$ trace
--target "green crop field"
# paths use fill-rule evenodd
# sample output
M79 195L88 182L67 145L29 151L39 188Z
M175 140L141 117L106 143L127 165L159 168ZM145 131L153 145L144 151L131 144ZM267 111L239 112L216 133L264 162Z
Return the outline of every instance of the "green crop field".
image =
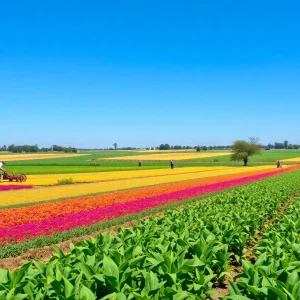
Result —
M249 158L249 162L264 162L268 163L272 162L273 163L278 160L281 160L293 158L300 157L300 150L287 150L283 149L285 150L264 150L260 153L262 154L252 156ZM226 156L222 156L212 157L201 158L197 159L197 161L204 162L208 162L218 160L216 161L223 162L230 162L230 155Z

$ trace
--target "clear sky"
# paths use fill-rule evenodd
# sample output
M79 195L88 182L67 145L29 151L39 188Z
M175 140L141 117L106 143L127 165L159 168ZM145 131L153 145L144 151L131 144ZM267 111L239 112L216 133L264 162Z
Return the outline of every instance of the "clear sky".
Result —
M230 144L234 140L256 136L264 143L287 140L291 143L300 144L300 2L287 0L243 1L239 0L183 1L153 0L149 1L55 0L48 1L0 0L0 64L1 144L36 144L47 147L53 144L90 148L112 147L115 142L121 147L152 147L164 143L186 145L215 145Z

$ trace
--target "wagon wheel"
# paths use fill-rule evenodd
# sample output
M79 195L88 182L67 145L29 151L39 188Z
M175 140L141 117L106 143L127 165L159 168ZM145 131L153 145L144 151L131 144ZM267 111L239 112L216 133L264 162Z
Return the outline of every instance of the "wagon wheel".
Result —
M23 174L21 174L19 178L20 182L25 182L27 180L27 176Z

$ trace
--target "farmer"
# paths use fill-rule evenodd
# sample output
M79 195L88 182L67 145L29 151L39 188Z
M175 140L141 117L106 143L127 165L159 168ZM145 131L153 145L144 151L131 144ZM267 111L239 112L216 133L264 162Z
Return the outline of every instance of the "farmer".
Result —
M174 167L174 160L171 160L170 163L171 169L175 168Z
M0 182L2 182L3 175L5 171L3 168L3 165L6 163L3 161L1 162L0 163Z
M280 160L278 160L277 163L277 168L281 167L280 166Z
M140 168L142 163L141 160L138 161L138 165Z

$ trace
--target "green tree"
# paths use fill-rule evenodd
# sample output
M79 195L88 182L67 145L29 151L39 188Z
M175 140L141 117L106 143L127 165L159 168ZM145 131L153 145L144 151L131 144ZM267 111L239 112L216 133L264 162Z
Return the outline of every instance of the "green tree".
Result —
M234 142L233 143L231 148L233 152L231 159L233 161L242 161L244 162L244 166L247 166L249 157L255 154L259 154L261 152L261 148L259 144L258 143L258 139L256 138L249 138L249 142L242 140L238 140Z
M112 144L114 145L115 151L117 148L117 143Z
M170 149L170 145L168 144L162 144L159 146L159 150L169 150Z
M284 142L284 148L287 149L288 149L288 141L286 139Z

